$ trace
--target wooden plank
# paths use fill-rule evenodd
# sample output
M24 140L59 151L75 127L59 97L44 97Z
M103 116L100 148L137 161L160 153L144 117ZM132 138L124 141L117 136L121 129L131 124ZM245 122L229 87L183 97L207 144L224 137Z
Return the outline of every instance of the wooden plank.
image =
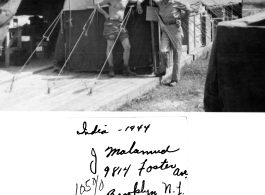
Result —
M27 93L22 99L12 106L7 108L10 110L30 110L31 107L34 107L34 103L41 104L45 101L65 91L70 90L76 87L76 85L78 85L80 81L80 79L71 80L67 78L65 82L62 82L56 83L56 88L54 87L51 88L51 92L49 95L47 92L47 86L45 81L44 80L45 89L41 91L37 89L34 91L30 93Z
M188 47L188 53L190 54L194 49L195 44L194 43L194 16L190 16L189 18L188 27L187 32L188 30L188 45L187 43Z
M40 102L42 101L40 100L47 99L47 100L54 96L64 92L65 90L66 89L61 89L54 92L51 94L47 94L47 92L43 92L43 91L36 95L36 93L29 93L27 94L23 97L24 99L14 104L4 108L1 109L4 110L8 110L19 111L23 110L28 111L32 110L33 107L34 109L36 105L40 105L44 102ZM69 85L64 85L67 86L68 90L73 89L77 84L78 86L78 82L74 82ZM26 97L28 98L25 98Z
M100 88L96 86L93 91L92 95L88 97L86 97L86 95L81 96L76 99L72 100L61 106L59 106L52 110L83 110L88 107L88 106L98 104L96 103L102 101L102 99L107 99L113 97L117 97L119 92L124 91L126 91L130 86L134 86L135 85L134 81L137 80L142 81L142 79L139 80L139 77L130 77L132 78L125 79L113 80L112 83L108 84L109 82L106 83ZM146 78L146 76L144 80L148 80Z
M202 43L204 46L210 44L211 42L211 25L210 16L208 15L202 15Z
M81 111L86 109L89 105L93 105L97 102L102 100L103 99L109 98L112 96L116 96L118 92L122 91L124 91L127 87L128 89L128 82L126 85L123 80L123 82L119 81L119 82L114 83L113 82L111 87L107 88L106 87L102 88L104 90L99 90L99 88L95 88L95 89L90 97L85 94L66 103L65 104L54 109L52 110L60 110L77 111Z
M110 96L110 98L105 99L99 102L91 107L88 107L84 110L88 111L92 110L99 111L110 111L114 110L136 98L146 93L157 86L160 82L158 78L151 78L147 80L146 79L144 83L134 84L125 90L119 92L117 96Z
M40 88L42 87L39 87L43 85L43 81L39 80L41 79L37 79L33 81L35 82L29 82L29 80L23 81L24 82L15 81L14 85L13 86L13 91L11 92L9 92L10 85L11 83L1 86L0 103L0 108L1 108L4 106L2 105L7 106L7 102L11 103L12 102L16 102L21 101L23 97L27 94L30 95L28 94L34 93L34 89L36 88ZM40 76L36 77L33 78L43 78ZM43 92L45 89L44 87ZM45 88L45 85L44 86Z
M195 30L194 28L194 33L195 35L194 34L195 44L195 48L198 48L202 46L202 42L201 41L202 37L201 26L201 18L200 14L196 14L198 15L195 15L194 20L195 23L194 24Z
M49 65L45 65L38 67L31 67L27 65L23 71L19 75L18 73L21 68L22 67L8 67L8 69L2 70L0 70L0 74L1 80L0 85L10 82L15 74L16 74L16 79L19 79L30 76L34 74L36 74L40 72L48 70L52 68L53 67Z
M58 104L63 104L66 100L66 102L69 101L69 97L71 100L71 95L76 96L81 95L77 93L75 93L81 90L86 93L87 93L86 87L85 87L83 83L82 79L78 78L74 80L74 81L70 79L68 84L62 87L58 87L58 88L52 90L51 94L42 94L32 99L28 102L24 102L24 104L19 104L10 108L7 109L12 110L50 110L55 106ZM88 80L91 82L91 79Z
M22 109L25 107L30 107L31 104L35 101L39 101L41 102L48 98L50 98L58 94L63 93L60 91L63 91L71 89L77 85L77 83L81 81L80 77L76 76L73 78L69 77L69 74L68 76L63 78L62 77L60 78L64 80L57 80L56 85L57 86L52 86L51 84L51 94L48 95L47 92L47 84L46 77L43 81L42 88L40 89L39 87L34 89L31 89L30 93L28 89L24 91L28 91L28 93L25 93L25 94L18 97L16 97L16 99L12 101L13 105L12 106L15 110L15 107L24 107L20 109ZM52 80L50 81L55 80L55 76L54 78L49 78ZM3 106L6 108L7 108L7 106ZM9 108L7 109L11 109L13 108ZM11 103L7 104L10 105L10 104Z
M100 80L97 85L93 87L92 83L93 82L87 84L87 87L82 83L79 87L60 95L55 98L51 100L51 99L38 108L38 110L53 110L57 107L63 106L64 105L69 103L67 102L73 102L70 104L73 104L74 108L73 110L76 110L75 104L78 103L76 99L81 98L87 99L91 100L91 98L102 99L105 95L106 91L111 90L116 87L117 83L122 81L110 82L110 80L105 80L107 81ZM92 91L92 94L89 94L89 90L86 88L94 87ZM103 96L101 93L98 92L103 92ZM83 108L86 105L82 105Z

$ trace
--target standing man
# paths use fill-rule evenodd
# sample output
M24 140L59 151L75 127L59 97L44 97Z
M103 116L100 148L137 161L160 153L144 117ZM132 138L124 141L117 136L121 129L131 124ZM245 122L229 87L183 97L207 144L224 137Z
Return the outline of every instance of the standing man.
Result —
M173 47L172 46L173 52L173 64L172 77L170 82L164 84L171 86L175 86L180 79L180 75L181 67L180 61L182 44L183 31L181 25L181 21L185 19L189 16L191 12L191 8L187 5L183 4L180 0L154 0L154 2L158 5L159 9L159 14L165 26L172 35L174 40L178 47L177 48ZM172 44L166 32L165 32L162 27L162 33L160 49L161 69L165 71L167 66L167 62L169 57L169 52ZM184 12L185 10L185 14L181 14L182 9Z
M114 70L113 59L113 55L111 49L113 47L115 40L117 37L119 33L124 16L125 10L129 0L99 0L95 5L96 9L105 16L106 20L104 24L104 28L103 35L107 40L107 49L106 53L108 57L109 56L108 60L109 66L109 74L110 78L115 76ZM124 76L136 76L136 73L132 72L131 71L129 67L130 48L131 46L130 45L128 33L126 29L122 29L120 34L118 38L122 45L124 49L123 58L124 62L123 73ZM137 0L137 11L140 15L143 11L141 5L142 0ZM105 12L102 8L103 5L108 5L109 7L109 13Z

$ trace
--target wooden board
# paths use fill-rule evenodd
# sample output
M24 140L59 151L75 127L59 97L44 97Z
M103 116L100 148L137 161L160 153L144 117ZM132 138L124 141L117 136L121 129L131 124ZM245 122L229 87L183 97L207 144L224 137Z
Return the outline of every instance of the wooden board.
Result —
M201 47L202 45L202 31L201 22L201 18L200 14L196 15L195 14L194 21L194 45L195 49Z
M210 16L208 15L202 15L202 43L204 46L210 44L211 42L211 25Z
M157 16L155 12L159 13L159 11L158 7L155 7L147 6L146 19L148 21L153 21L158 22L158 20Z

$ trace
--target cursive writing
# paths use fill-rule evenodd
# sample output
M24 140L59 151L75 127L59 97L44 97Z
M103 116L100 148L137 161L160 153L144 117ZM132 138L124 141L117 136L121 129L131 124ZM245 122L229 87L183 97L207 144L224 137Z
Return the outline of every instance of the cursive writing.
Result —
M165 185L165 195L168 191L169 195L171 192L171 184L166 184L165 182L161 182ZM181 190L181 181L179 181L179 186L176 186L176 187L178 190L178 194L176 195L180 195L183 194L184 195L183 191L182 193ZM175 193L175 191L172 192Z
M138 182L135 183L134 188L132 192L127 192L122 194L125 195L129 195L133 194L134 195L142 193L146 193L148 195L157 195L157 192L156 191L152 191L148 189L146 191L145 188L145 180L143 180L142 183L142 185L140 189L138 189ZM115 189L113 189L111 190L106 194L109 195L115 195ZM118 193L118 195L121 195L121 193Z
M176 167L176 164L173 165L168 163L168 160L166 159L163 161L162 161L160 165L151 165L146 168L146 165L145 167L147 160L146 158L142 164L141 162L142 166L139 170L139 176L141 176L143 170L146 170L147 173L149 173L153 170L162 170L173 169L173 175L176 176L185 176L186 179L188 175L187 170L181 171L180 172L180 168Z
M163 154L176 152L181 148L179 148L175 150L170 150L170 144L166 149L160 150L155 150L149 151L134 149L136 142L134 141L131 146L129 150L128 151L115 148L111 147L109 147L104 151L109 153L106 156L107 158L116 154L116 155L133 154L151 155L156 154Z
M87 132L87 124L84 120L83 125L83 131L81 132L77 131L77 135L83 135L81 134L87 135L102 134L108 134L109 132L105 130L100 130L102 129L98 128L98 125L95 126L93 131L89 132ZM106 124L105 127L107 126Z

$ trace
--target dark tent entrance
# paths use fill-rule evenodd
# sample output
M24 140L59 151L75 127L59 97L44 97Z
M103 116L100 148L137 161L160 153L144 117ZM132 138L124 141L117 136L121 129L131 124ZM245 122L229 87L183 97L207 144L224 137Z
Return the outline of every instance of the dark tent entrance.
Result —
M37 54L41 54L45 53L41 59L47 58L51 59L51 57L55 49L56 42L58 34L60 27L58 24L56 28L47 41L46 38L41 45L37 47L38 43L42 40L43 34L47 29L62 9L65 0L37 0L39 1L31 0L7 0L2 4L0 6L1 10L5 10L1 13L8 11L13 14L9 21L4 26L0 26L1 34L0 42L3 49L1 60L1 64L5 64L5 66L22 66L33 52L35 48L37 52L33 57L37 57ZM30 65L35 65L36 60L39 61L39 59L34 59L34 63ZM40 52L40 49L44 51Z

